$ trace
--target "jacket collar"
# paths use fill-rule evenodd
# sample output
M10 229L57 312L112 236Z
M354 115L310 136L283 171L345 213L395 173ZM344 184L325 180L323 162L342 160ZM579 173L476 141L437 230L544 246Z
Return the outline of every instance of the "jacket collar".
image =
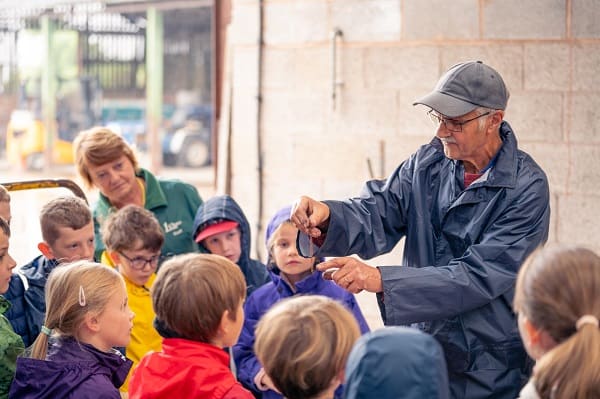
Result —
M517 173L518 167L518 144L516 138L512 129L508 122L502 121L499 131L503 144L499 150L494 167L488 170L485 178L473 183L469 188L474 187L486 186L491 187L505 187L512 188L516 186ZM461 161L452 160L447 158L445 159L450 164L455 176L464 176L464 168ZM443 155L443 146L440 140L436 137L429 143Z
M139 168L136 172L136 177L140 177L145 181L146 191L146 198L144 208L150 210L160 207L165 207L168 205L166 197L158 181L154 175L144 168ZM101 193L99 193L96 209L101 214L107 214L113 207L108 198Z

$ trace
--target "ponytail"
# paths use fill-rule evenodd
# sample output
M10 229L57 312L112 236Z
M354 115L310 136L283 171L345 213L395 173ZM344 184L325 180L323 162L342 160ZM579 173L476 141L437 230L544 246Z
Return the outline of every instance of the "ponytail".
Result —
M527 317L535 327L549 335L555 345L551 347L537 360L532 379L538 393L542 399L577 399L600 398L600 331L598 326L600 314L600 257L592 251L581 247L565 246L558 246L538 250L529 257L520 270L517 280L514 305L515 311Z
M559 344L539 359L534 370L534 377L536 389L541 398L556 399L570 398L575 399L600 398L600 350L600 331L598 327L592 324L583 324L580 329L567 339Z

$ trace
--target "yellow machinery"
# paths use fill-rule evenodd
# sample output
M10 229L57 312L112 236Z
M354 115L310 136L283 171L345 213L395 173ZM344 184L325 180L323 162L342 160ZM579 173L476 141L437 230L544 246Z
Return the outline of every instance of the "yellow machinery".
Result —
M82 78L76 81L62 82L58 100L54 131L57 132L52 141L52 164L65 164L74 163L72 141L79 131L89 128L97 124L100 119L100 92L96 79ZM20 165L27 169L38 170L42 169L44 165L44 155L47 143L47 131L41 116L41 106L39 93L28 97L25 82L19 94L19 107L12 112L6 131L6 154L8 161L12 164Z

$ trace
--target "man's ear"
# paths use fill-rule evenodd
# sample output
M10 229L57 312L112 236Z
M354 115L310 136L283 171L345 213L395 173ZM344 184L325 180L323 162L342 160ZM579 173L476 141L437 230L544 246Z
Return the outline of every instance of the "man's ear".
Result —
M504 115L504 111L502 110L498 110L493 113L490 118L491 121L489 127L495 132L498 128L501 123L502 123Z
M38 246L39 251L48 259L54 259L55 257L51 248L45 241L41 241L43 242L39 242L37 248Z

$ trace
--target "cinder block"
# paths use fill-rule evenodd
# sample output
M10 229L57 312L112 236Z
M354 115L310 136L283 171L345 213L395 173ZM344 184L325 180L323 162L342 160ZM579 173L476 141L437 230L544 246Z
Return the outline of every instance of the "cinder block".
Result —
M291 91L299 88L304 89L308 88L320 91L324 91L328 89L331 79L331 60L327 49L321 46L317 47L287 48L277 48L267 47L264 54L263 75L263 87L268 88L284 88Z
M494 39L557 39L566 37L566 0L488 0L483 3L483 37Z
M365 56L365 49L362 47L353 47L347 46L343 45L339 49L339 62L337 63L336 80L342 83L342 84L339 90L343 91L348 90L358 90L366 88L366 73L364 64ZM330 72L330 80L328 84L332 84Z
M600 19L600 5L597 0L572 0L572 33L574 37L581 38L600 38L600 24L597 23Z
M528 153L545 172L548 179L550 190L555 193L563 193L567 192L567 185L569 173L568 165L569 161L569 150L567 145L557 145L554 143L546 143L519 141L519 148ZM517 140L519 140L519 136L517 131Z
M232 13L230 22L227 33L227 40L231 45L248 44L257 44L259 35L259 23L258 10L259 12L258 2L251 3L249 2L238 2L231 10Z
M281 89L285 88L289 89L293 86L289 78L290 74L295 74L294 70L296 61L296 48L291 48L265 47L263 55L263 87L266 89Z
M455 0L451 1L441 0L420 0L418 1L404 1L403 26L403 39L432 39L436 40L455 39L473 39L479 37L479 0Z
M243 88L257 90L258 74L258 47L254 46L255 47L236 47L232 52L233 64L233 70L232 74L233 82L233 89Z
M568 116L570 125L569 130L570 134L569 137L571 141L575 142L600 144L600 92L591 92L583 94L576 93L571 96L572 106L570 107L571 111Z
M523 46L511 44L507 45L493 45L450 45L441 47L441 65L440 76L449 68L453 65L466 61L479 60L496 69L502 76L509 91L518 90L523 88L523 69L522 65L523 55Z
M600 65L600 45L596 44L579 44L573 47L573 89L585 91L596 90L600 87L600 73L598 73L598 65Z
M256 91L252 89L239 88L233 92L232 117L232 131L235 139L246 134L247 131L256 131L257 106L256 95Z
M537 43L524 45L524 88L536 90L569 90L569 46L566 44L550 44Z
M505 118L511 125L515 131L517 136L523 141L529 141L562 142L564 137L563 132L563 93L550 91L513 91L510 99L508 103Z
M297 92L286 91L264 90L263 95L263 104L262 127L265 135L279 135L301 131L316 132L322 132L325 128L325 115L328 102L324 93L315 94L309 91L295 91Z
M400 39L401 25L401 2L397 0L334 0L331 5L331 14L332 26L342 29L344 41L391 41Z
M383 177L388 177L401 163L407 159L422 146L430 142L433 137L433 133L430 137L420 137L401 135L396 136L398 137L386 139L385 148L386 157L385 161L385 172Z
M419 47L387 47L372 47L365 49L365 76L368 88L417 88L432 89L440 76L439 69L439 48L427 46Z
M600 196L600 168L598 168L600 156L600 146L597 145L593 146L572 144L570 149L571 153L569 192L579 194ZM597 203L599 211L600 209L600 200ZM599 215L596 212L589 215Z
M371 135L384 136L395 131L395 122L396 98L394 90L373 89L369 90L344 90L339 91L339 97L334 110L331 97L327 96L327 130L341 139L363 135Z
M600 210L600 197L592 195L560 195L558 198L558 242L565 244L572 244L585 246L600 253L600 242L597 237L600 237L600 225L596 216Z
M429 93L434 87L433 83L429 89L425 89L421 88L415 89L410 88L404 89L398 91L398 105L396 111L397 117L396 122L397 130L396 134L402 136L420 136L422 141L427 139L425 138L435 135L436 129L427 115L429 108L423 105L412 106L415 100Z
M327 40L329 34L328 30L329 24L327 3L323 1L303 1L299 2L267 2L264 6L264 39L266 44L278 44L297 43L318 42Z
M558 206L558 199L560 194L556 193L551 190L550 195L550 218L549 231L547 243L558 243L558 215L559 211Z

